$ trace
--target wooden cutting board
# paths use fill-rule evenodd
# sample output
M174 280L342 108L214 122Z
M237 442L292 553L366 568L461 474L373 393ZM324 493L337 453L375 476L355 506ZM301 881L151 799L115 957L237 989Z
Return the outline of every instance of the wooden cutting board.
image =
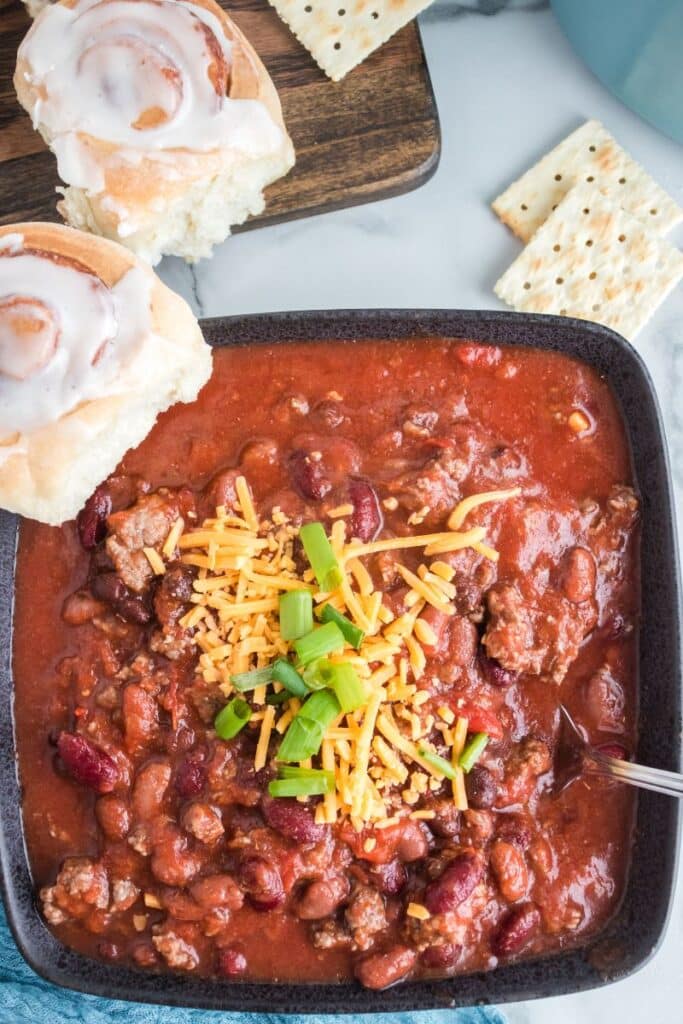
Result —
M417 25L412 22L339 83L331 83L265 0L220 0L261 56L279 91L286 122L298 156L293 171L268 189L265 213L247 222L241 230L397 195L423 184L437 167L440 151L440 135L437 111ZM31 23L19 0L0 0L0 225L23 220L60 220L56 210L57 164L17 102L12 83L17 48Z

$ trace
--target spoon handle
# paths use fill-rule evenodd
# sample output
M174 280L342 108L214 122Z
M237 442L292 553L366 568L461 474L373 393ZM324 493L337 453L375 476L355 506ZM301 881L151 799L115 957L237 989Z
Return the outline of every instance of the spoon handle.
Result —
M589 750L585 771L590 774L608 776L637 787L676 797L683 798L683 775L671 771L643 766L619 759L595 750Z

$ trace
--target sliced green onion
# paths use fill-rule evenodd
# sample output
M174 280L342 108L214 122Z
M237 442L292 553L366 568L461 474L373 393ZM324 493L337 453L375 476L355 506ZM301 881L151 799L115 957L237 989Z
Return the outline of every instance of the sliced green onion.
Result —
M282 684L289 693L297 697L303 697L307 695L309 691L302 678L292 665L285 659L279 658L273 663L272 670L272 679Z
M466 745L459 759L458 764L465 773L469 773L480 757L489 741L488 733L480 732L475 734L472 738Z
M304 666L334 651L343 649L345 641L342 632L335 623L330 622L314 630L305 636L293 642L293 647L296 653L300 665Z
M312 569L321 588L327 592L334 590L341 585L343 577L335 556L322 524L314 521L301 527L299 536Z
M307 634L313 629L313 606L312 595L310 591L301 589L287 592L281 595L279 602L280 633L283 640L288 641L294 640Z
M348 663L333 664L328 661L322 668L322 677L328 687L334 691L343 713L352 712L365 704L367 700L366 690L352 665Z
M323 623L333 622L338 626L347 642L358 651L364 639L365 633L349 619L337 611L330 603L324 605L320 616Z
M321 690L312 694L306 701L288 727L278 752L277 760L287 762L299 762L318 753L327 727L341 711L337 697L330 690Z
M264 668L253 670L248 672L235 674L230 676L230 680L235 689L241 692L252 690L259 686L268 684L272 679L272 665Z
M233 698L217 715L214 721L214 727L216 732L221 739L228 740L236 736L252 718L252 710L247 702L240 698Z
M266 704L277 706L284 703L290 699L291 699L291 695L287 690L283 690L276 693L271 693L266 696Z
M268 788L271 796L276 797L294 797L308 795L322 795L333 792L335 788L334 772L320 770L313 774L305 776L284 777L271 781Z
M317 778L323 774L328 774L333 777L333 773L318 769L310 768L294 765L283 764L278 767L278 778L284 779Z
M448 778L452 780L456 780L457 774L455 767L447 760L433 751L421 746L418 749L419 755L429 764Z
M327 663L327 659L322 658L312 661L301 669L301 674L304 681L308 688L313 691L317 690L324 689L327 685L322 677L321 668L323 664Z

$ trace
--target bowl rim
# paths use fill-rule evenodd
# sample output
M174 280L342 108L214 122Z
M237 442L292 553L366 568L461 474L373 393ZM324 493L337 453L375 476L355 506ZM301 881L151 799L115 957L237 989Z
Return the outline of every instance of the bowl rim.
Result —
M126 968L90 959L65 947L47 928L38 913L23 839L20 786L11 715L0 716L0 885L10 928L23 958L43 979L78 992L140 1002L229 1011L312 1014L426 1010L517 1001L582 991L624 978L646 965L661 944L670 914L678 853L678 804L654 793L639 802L634 854L621 908L601 932L577 948L500 966L487 973L459 975L447 980L407 982L377 993L352 983L233 982ZM678 575L678 554L670 470L661 414L650 375L638 352L618 334L598 324L569 318L496 311L444 309L394 309L288 312L221 317L200 321L206 337L211 345L277 344L309 340L323 342L369 339L387 343L410 338L462 339L559 351L593 366L607 379L619 403L632 452L642 445L653 468L656 502L639 474L640 493L653 518L644 517L644 539L655 527L663 558L657 585L672 612L666 627L666 678L679 680L681 660L681 599ZM20 518L0 510L0 598L0 688L14 702L11 666L14 570ZM658 833L649 837L649 856L654 858L649 896L639 909L629 904L644 809L651 808L659 823ZM669 729L663 767L680 770L681 687L672 685L666 694ZM629 422L623 409L631 399L637 403L638 416Z

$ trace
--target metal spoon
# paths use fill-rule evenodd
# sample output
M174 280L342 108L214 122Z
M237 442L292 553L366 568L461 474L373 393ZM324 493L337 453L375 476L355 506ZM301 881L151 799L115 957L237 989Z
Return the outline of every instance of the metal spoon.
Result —
M554 793L558 794L579 777L589 775L613 778L628 784L679 798L683 798L683 775L671 771L647 767L617 758L595 748L590 745L564 705L560 705L562 725L559 744L555 758L555 776Z

